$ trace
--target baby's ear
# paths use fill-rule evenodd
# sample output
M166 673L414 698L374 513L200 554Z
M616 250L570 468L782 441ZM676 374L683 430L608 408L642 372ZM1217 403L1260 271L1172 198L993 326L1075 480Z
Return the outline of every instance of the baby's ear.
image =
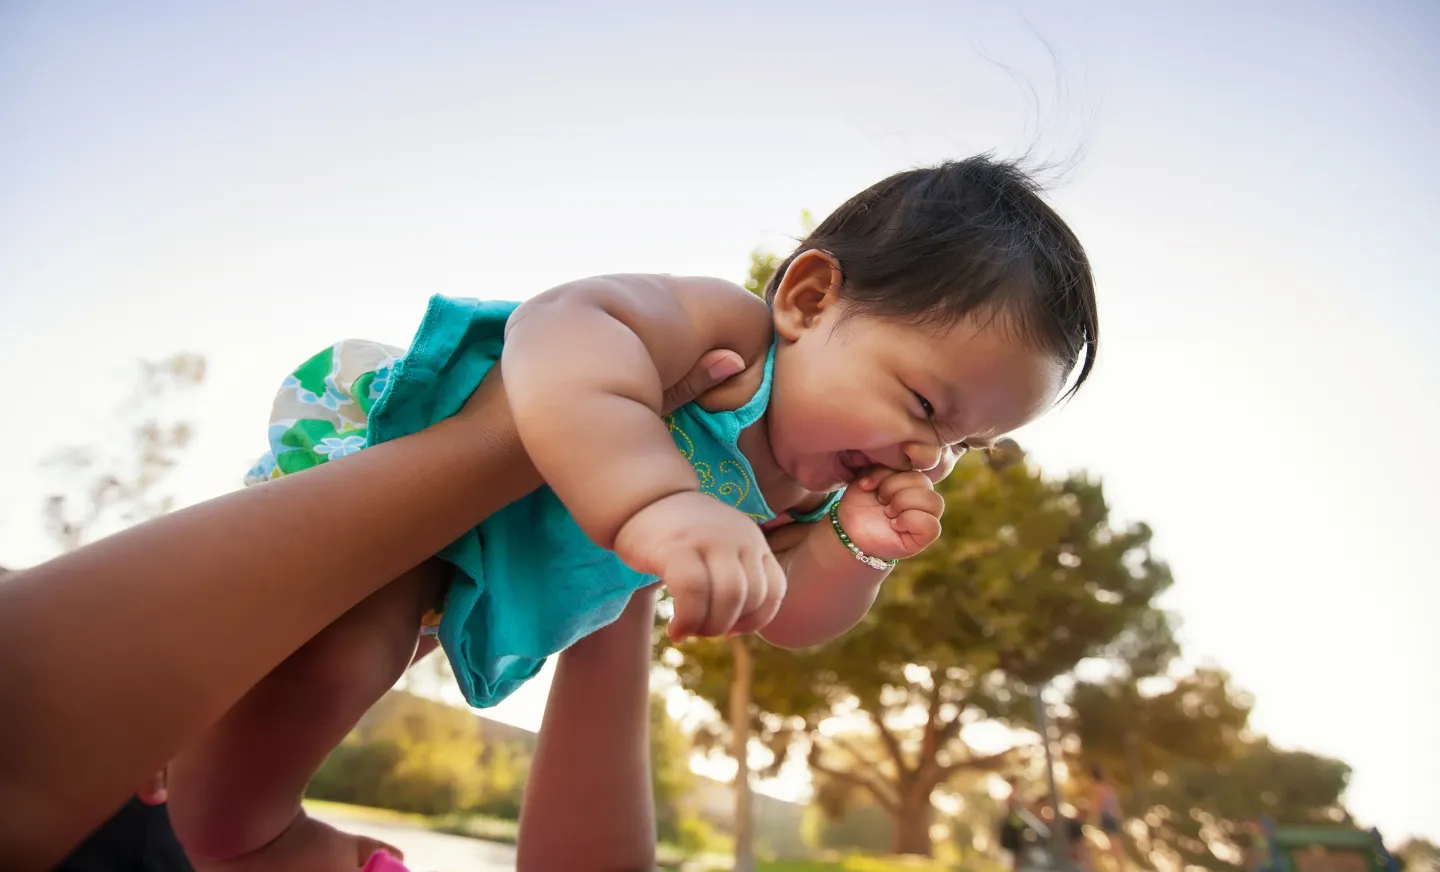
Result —
M771 304L772 316L777 333L787 341L795 342L803 332L816 324L827 310L839 302L842 283L838 262L827 252L812 249L795 257L777 288Z

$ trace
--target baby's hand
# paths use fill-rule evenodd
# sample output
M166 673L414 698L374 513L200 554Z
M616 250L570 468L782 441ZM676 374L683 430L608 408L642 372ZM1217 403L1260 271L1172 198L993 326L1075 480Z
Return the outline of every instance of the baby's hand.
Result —
M703 493L687 491L658 500L634 515L619 531L615 545L616 553L634 570L658 576L674 597L674 616L669 627L669 637L678 642L691 635L714 636L740 631L754 631L768 624L778 609L785 590L785 576L757 523L745 514Z
M888 560L912 557L936 541L941 533L940 519L944 509L944 502L925 473L916 471L902 472L877 467L866 471L846 491L839 504L839 520L846 533L857 548L869 555Z

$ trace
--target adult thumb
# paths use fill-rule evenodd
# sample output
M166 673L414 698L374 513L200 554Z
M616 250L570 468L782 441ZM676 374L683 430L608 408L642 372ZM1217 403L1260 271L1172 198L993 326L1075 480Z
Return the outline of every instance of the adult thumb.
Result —
M695 400L703 393L741 372L745 365L743 359L736 351L717 349L708 352L699 359L694 367L678 382L665 391L663 398L663 412L668 414L677 408Z

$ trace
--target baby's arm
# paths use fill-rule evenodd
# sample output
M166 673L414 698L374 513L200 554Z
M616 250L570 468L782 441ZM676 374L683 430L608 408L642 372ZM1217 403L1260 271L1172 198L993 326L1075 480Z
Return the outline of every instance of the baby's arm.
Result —
M509 320L501 365L519 435L536 468L592 540L611 549L621 528L635 513L665 497L699 488L693 468L677 450L661 417L662 392L686 374L704 352L717 347L734 349L749 362L759 359L768 347L772 323L765 303L736 285L716 279L637 275L622 275L584 279L552 289L524 303Z
M830 641L852 628L867 614L890 570L877 570L860 562L839 539L827 518L812 524L793 523L772 532L768 538L787 577L787 591L777 615L758 635L780 648L797 649L811 647Z
M825 518L814 524L798 525L795 532L777 531L769 538L787 575L788 589L775 618L759 634L772 644L787 648L805 648L826 642L854 627L872 607L881 583L891 574L889 569L873 569L842 542L830 518ZM839 519L851 543L866 555L884 560L905 558L919 553L939 538L944 502L925 473L917 471L902 472L876 468L866 472L846 492L838 506Z

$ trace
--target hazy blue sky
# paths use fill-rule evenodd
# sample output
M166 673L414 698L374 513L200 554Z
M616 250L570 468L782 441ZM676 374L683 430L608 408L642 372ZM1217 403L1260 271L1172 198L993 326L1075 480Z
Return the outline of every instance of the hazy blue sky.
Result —
M1168 603L1182 614L1188 654L1227 666L1260 701L1253 722L1282 743L1339 755L1355 766L1351 805L1367 823L1440 837L1435 537L1439 525L1440 307L1432 260L1440 249L1440 173L1432 156L1440 129L1440 13L1432 3L1115 3L831 3L530 5L327 3L6 3L0 6L0 343L10 363L10 404L0 442L0 564L25 565L50 553L35 518L46 484L37 462L59 445L113 439L111 421L133 359L189 348L209 355L213 378L197 405L203 434L175 482L187 502L230 489L264 444L266 410L281 375L324 343L350 335L406 343L431 292L520 299L568 278L615 270L741 275L753 246L783 246L805 208L820 215L877 178L909 166L986 149L1061 162L1053 198L1092 252L1102 293L1103 351L1094 384L1021 437L1048 468L1100 474L1120 516L1151 522L1178 581ZM533 727L544 687L534 687L501 713Z

